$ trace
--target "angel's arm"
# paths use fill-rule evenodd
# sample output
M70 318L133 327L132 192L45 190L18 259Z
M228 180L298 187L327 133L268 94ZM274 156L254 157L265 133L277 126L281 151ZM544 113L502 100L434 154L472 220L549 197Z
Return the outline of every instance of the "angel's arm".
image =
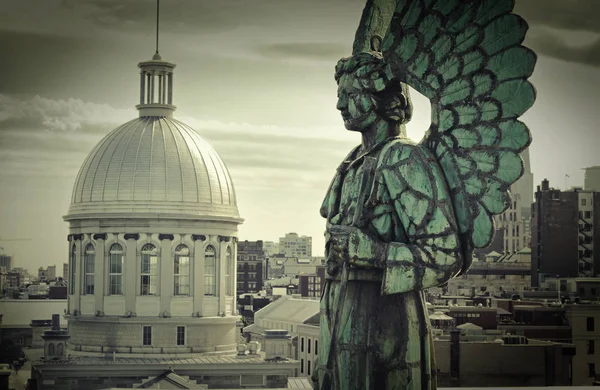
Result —
M383 208L390 208L404 228L407 238L406 242L392 242L385 243L359 230L355 230L354 237L350 236L348 244L348 253L351 264L360 267L378 266L384 269L384 279L382 285L382 294L392 294L424 289L440 285L456 275L462 269L462 258L457 228L451 201L441 172L435 160L420 148L406 144L402 149L390 148L382 163L382 183L389 196L387 204L382 205ZM374 224L390 224L376 218L390 218L389 214L384 213L374 219Z

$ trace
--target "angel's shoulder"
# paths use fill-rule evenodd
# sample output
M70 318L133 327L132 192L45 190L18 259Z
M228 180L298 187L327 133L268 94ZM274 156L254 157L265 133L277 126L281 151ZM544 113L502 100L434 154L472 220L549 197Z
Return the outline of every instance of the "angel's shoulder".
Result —
M431 151L424 145L417 143L406 137L395 137L390 139L382 150L380 162L381 161L382 165L399 164L420 164L435 161L435 157Z

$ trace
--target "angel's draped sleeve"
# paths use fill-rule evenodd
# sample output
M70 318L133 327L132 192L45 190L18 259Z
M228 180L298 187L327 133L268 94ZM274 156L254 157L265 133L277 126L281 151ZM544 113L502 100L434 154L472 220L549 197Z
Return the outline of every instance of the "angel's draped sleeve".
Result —
M377 185L386 192L386 200L380 207L388 209L389 213L375 213L374 224L379 225L389 225L387 230L393 233L388 239L388 246L381 294L392 294L425 289L443 284L460 272L463 264L457 224L453 207L443 174L434 156L423 146L403 143L396 140L383 153L380 163ZM383 219L378 221L378 214ZM399 242L398 237L403 237Z

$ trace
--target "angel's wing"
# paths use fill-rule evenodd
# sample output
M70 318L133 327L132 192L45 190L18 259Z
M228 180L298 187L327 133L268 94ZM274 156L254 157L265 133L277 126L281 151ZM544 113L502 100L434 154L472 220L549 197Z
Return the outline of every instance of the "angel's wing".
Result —
M528 27L527 23L520 17L511 13L514 5L514 0L398 0L388 31L383 41L382 50L387 70L431 100L431 126L420 144L429 148L437 158L446 178L457 216L465 259L464 271L470 266L473 249L487 246L491 242L494 232L493 215L503 212L509 205L509 188L523 173L523 164L519 154L532 142L529 130L518 118L531 107L535 99L535 89L526 79L532 74L537 55L521 45Z

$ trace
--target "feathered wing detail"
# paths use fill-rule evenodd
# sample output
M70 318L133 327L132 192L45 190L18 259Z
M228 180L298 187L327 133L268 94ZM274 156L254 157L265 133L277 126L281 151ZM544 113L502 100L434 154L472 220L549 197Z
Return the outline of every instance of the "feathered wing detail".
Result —
M444 172L456 212L465 260L464 273L470 265L473 249L485 247L491 242L494 232L493 216L506 210L510 201L508 189L523 173L523 163L519 154L532 142L529 130L518 118L531 107L535 99L535 89L526 79L532 74L537 55L521 44L529 27L521 17L511 13L514 5L514 0L399 0L382 48L387 73L399 78L431 100L431 126L421 143L433 152Z

